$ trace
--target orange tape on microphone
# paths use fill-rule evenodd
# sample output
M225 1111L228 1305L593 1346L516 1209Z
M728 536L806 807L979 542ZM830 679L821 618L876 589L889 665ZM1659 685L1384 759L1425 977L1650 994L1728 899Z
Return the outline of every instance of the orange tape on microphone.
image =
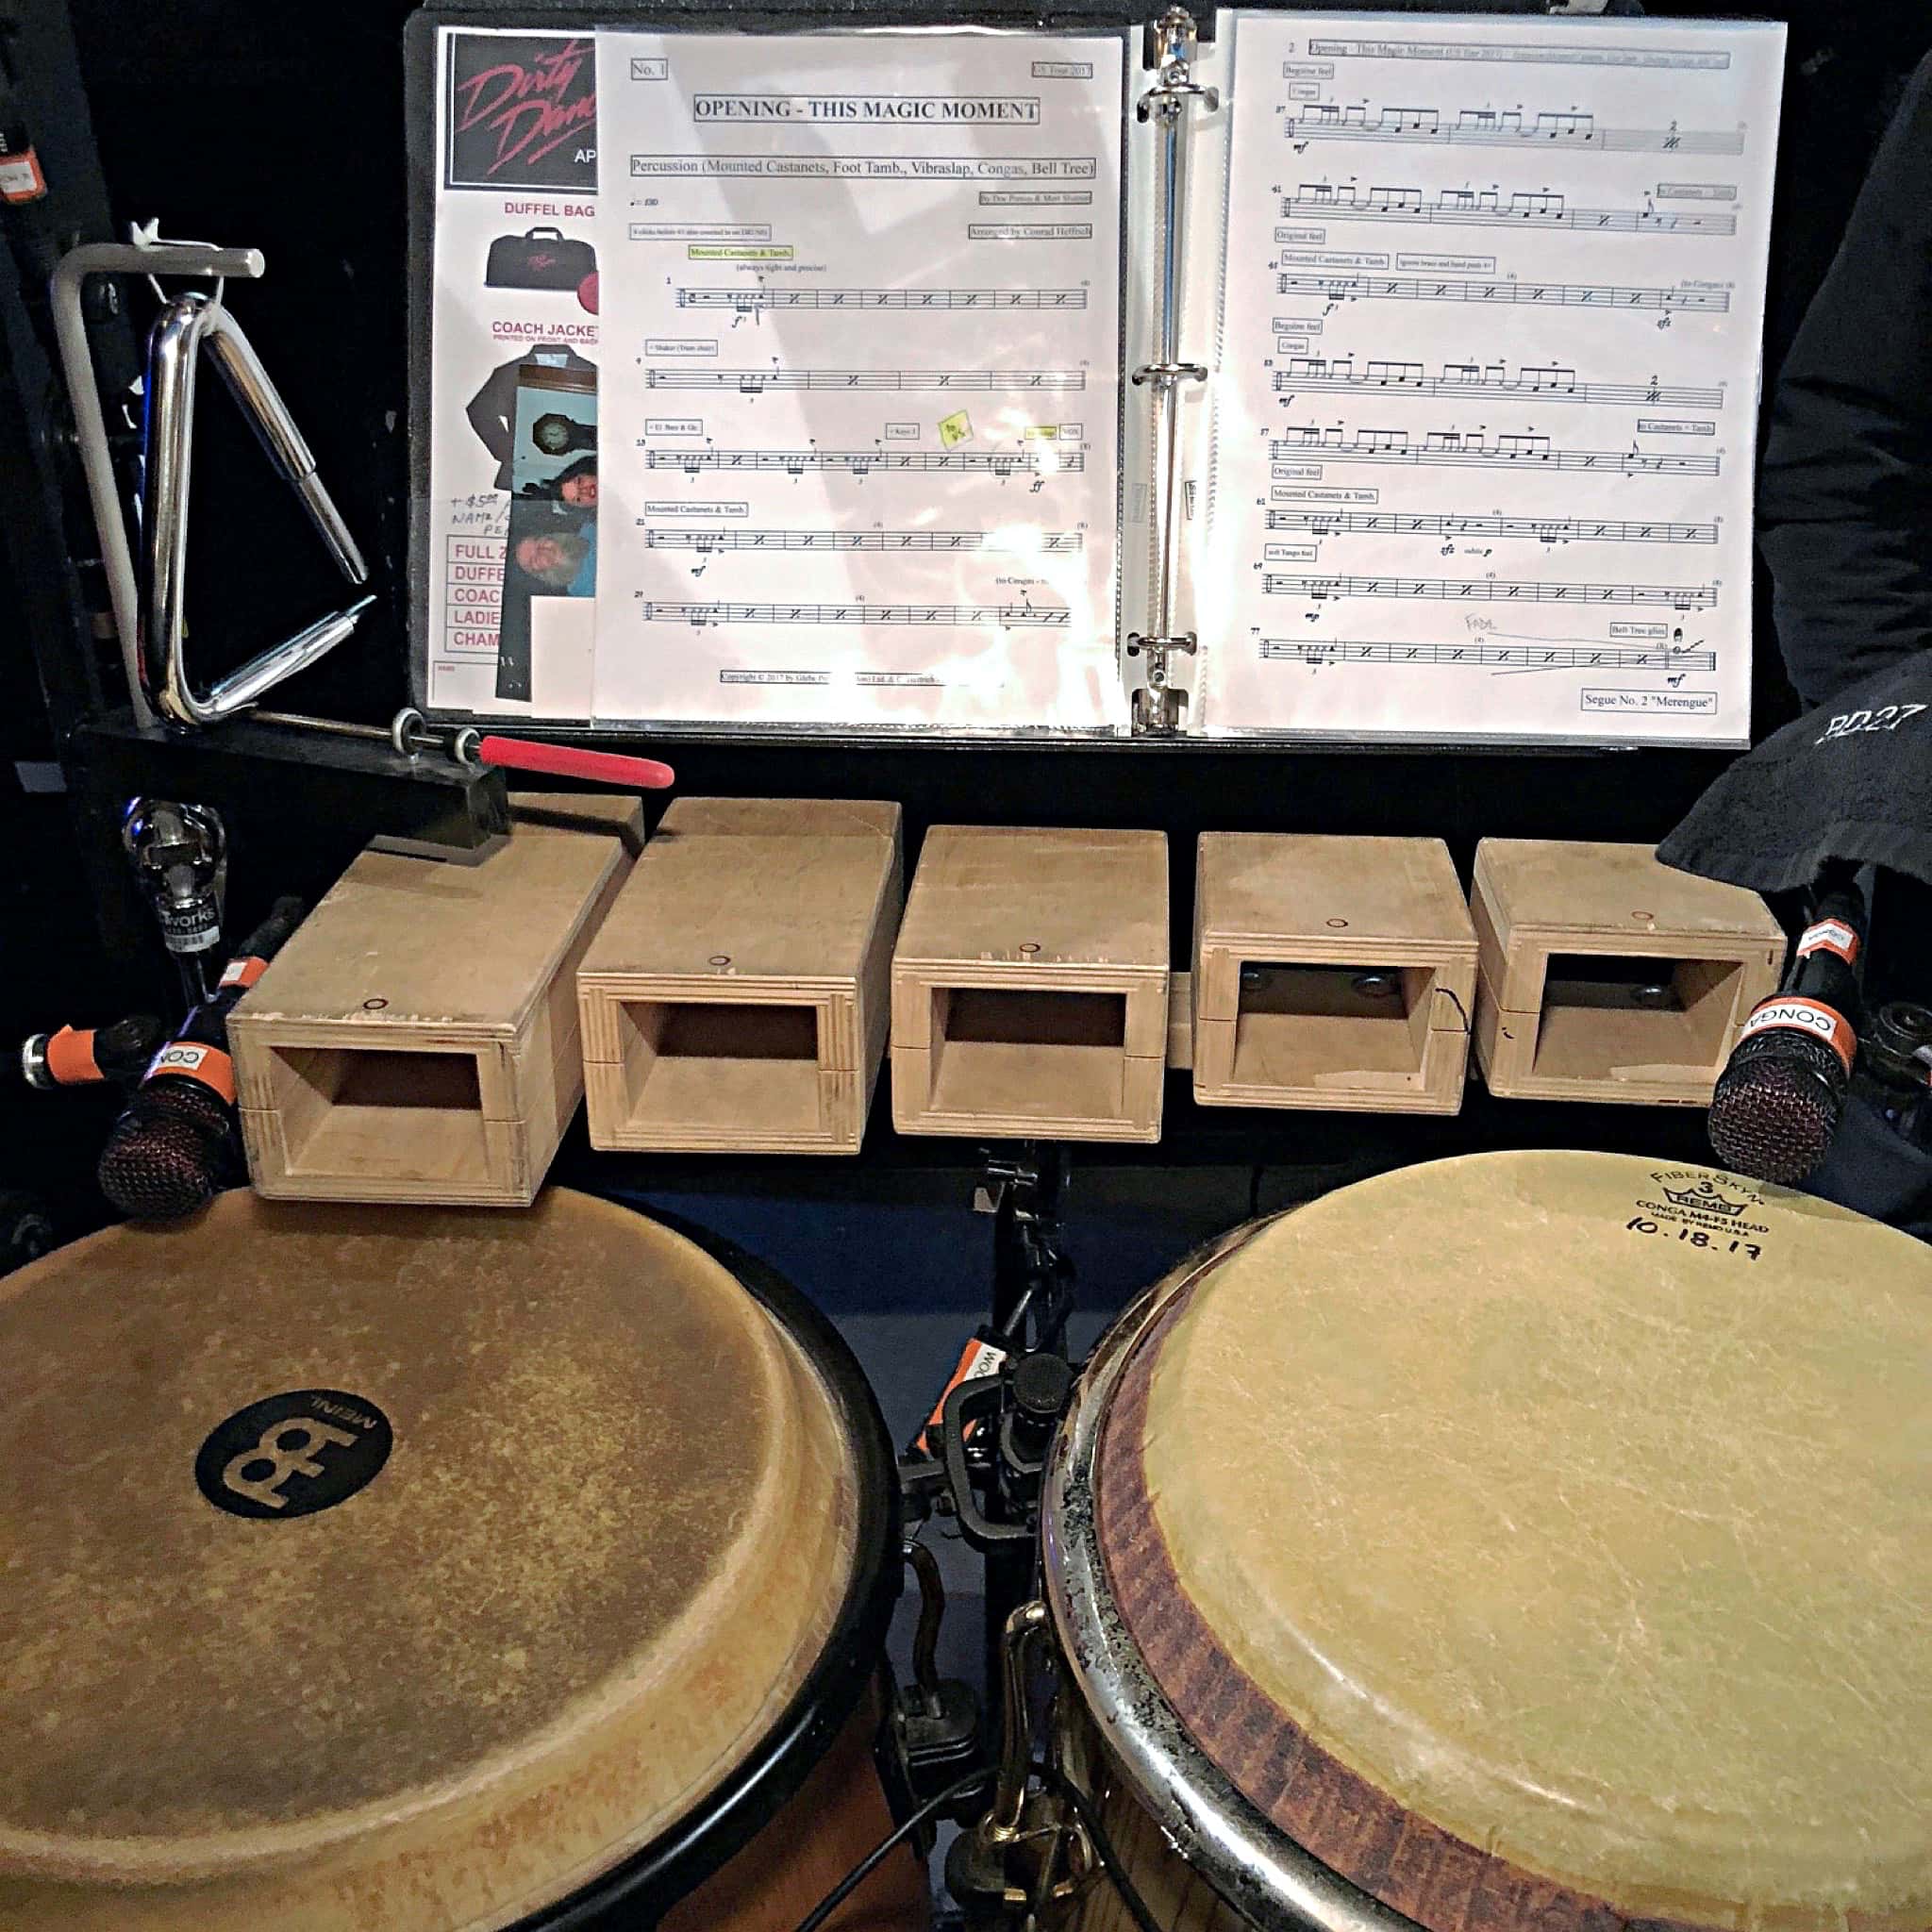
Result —
M95 1059L95 1029L76 1029L70 1025L64 1025L45 1038L44 1057L47 1074L61 1087L98 1083L106 1078Z
M175 1041L162 1047L150 1063L145 1078L176 1077L193 1079L216 1093L225 1103L232 1105L236 1098L235 1074L231 1057L222 1049L197 1041Z
M1824 919L1808 925L1798 941L1796 958L1801 960L1821 952L1828 952L1837 956L1848 966L1855 965L1860 950L1859 939L1856 930L1843 920Z
M1856 1031L1841 1012L1809 996L1778 994L1758 1003L1740 1028L1740 1043L1764 1031L1778 1029L1793 1030L1826 1042L1837 1053L1848 1074L1854 1069L1857 1044Z

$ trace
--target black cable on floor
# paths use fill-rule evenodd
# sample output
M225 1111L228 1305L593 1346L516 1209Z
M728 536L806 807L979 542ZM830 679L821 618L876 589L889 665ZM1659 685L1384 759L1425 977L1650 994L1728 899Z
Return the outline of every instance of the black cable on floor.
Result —
M1100 1821L1098 1810L1089 1796L1062 1774L1054 1774L1054 1782L1078 1816L1102 1867L1121 1901L1141 1932L1164 1932L1129 1877L1124 1864Z
M982 1769L968 1774L916 1809L840 1881L798 1925L795 1932L819 1932L838 1907L874 1872L894 1848L946 1806L991 1774ZM1165 1932L1135 1887L1090 1797L1061 1773L1047 1774L1079 1818L1101 1867L1140 1932Z
M976 1785L986 1783L992 1774L984 1768L969 1773L912 1812L831 1890L800 1924L795 1932L818 1932L831 1916L900 1843L939 1812Z

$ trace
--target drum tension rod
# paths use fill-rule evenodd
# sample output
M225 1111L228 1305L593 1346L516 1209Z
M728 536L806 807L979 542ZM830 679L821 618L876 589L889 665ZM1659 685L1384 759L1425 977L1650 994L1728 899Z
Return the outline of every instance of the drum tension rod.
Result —
M1008 1846L1020 1838L1026 1786L1031 1765L1031 1718L1029 1695L1029 1656L1049 1624L1045 1603L1036 1599L1013 1610L1005 1626L1002 1686L1003 1708L1002 1751L993 1801L978 1831L989 1845Z
M1018 1607L1005 1622L1001 1649L1002 1738L998 1774L991 1806L978 1824L955 1840L946 1860L946 1886L972 1927L1010 1926L1017 1912L1030 1924L1054 1908L1067 1905L1087 1888L1098 1869L1092 1844L1081 1821L1054 1788L1028 1790L1033 1769L1032 1684L1040 1651L1049 1646L1051 1627L1046 1605L1037 1599Z

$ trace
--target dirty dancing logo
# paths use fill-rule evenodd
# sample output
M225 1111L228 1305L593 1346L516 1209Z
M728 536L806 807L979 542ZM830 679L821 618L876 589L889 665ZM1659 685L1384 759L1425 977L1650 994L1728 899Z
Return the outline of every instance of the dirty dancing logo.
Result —
M593 192L596 186L596 125L595 58L591 41L578 36L511 36L455 33L449 39L446 186L491 188L545 187Z

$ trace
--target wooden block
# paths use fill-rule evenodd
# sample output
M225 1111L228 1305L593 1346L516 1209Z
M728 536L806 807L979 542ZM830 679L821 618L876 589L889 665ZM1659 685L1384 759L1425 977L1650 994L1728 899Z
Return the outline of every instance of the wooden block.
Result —
M1471 908L1478 941L1477 1058L1491 1091L1512 1097L1706 1105L1744 1018L1757 1000L1776 991L1787 947L1783 929L1757 894L1663 867L1646 845L1488 840L1477 846Z
M1151 1142L1158 1140L1169 1016L1168 880L1165 836L1157 832L1016 829L948 825L927 834L892 965L893 1119L901 1132L949 1135L1005 1135Z
M876 801L678 799L669 809L577 974L591 1138L597 1148L857 1154L888 1039L890 958L903 895L899 806Z
M356 859L229 1017L244 1144L255 1190L270 1198L525 1206L533 1200L583 1091L575 970L632 865L627 841L642 832L637 798L573 798L569 813L548 793L513 801L511 839L475 867L368 850Z
M585 831L604 829L617 836L632 859L641 853L647 839L643 800L635 794L583 792L511 791L508 796L513 823Z
M1193 1092L1201 1104L1392 1112L1455 1113L1461 1103L1476 975L1477 941L1447 848L1440 840L1204 833L1197 851L1194 951Z
M1190 971L1173 971L1170 975L1170 987L1166 1056L1169 1068L1190 1070L1193 1063L1193 1021L1192 976Z

